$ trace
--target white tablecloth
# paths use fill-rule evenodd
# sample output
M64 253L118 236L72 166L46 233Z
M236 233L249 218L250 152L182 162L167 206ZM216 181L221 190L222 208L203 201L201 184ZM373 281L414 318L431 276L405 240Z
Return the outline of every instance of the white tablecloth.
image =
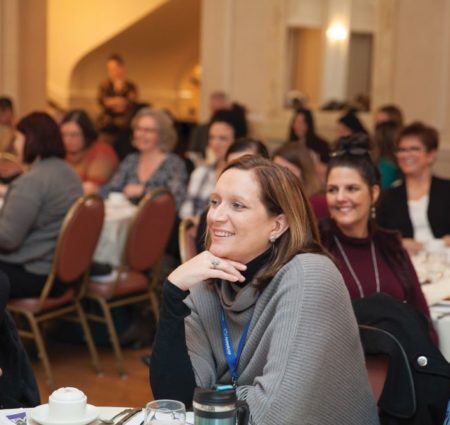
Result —
M128 230L129 224L138 207L129 203L119 204L112 204L107 200L105 203L105 218L101 234L94 255L94 262L111 264L114 267L118 267L120 264Z
M113 417L117 413L124 409L123 407L99 407L99 417L103 417L107 419ZM23 409L6 409L4 410L0 410L0 424L10 425L13 423L5 419L6 415L11 414L17 412L23 411ZM126 425L140 425L144 418L144 412L142 411L126 422ZM193 412L187 412L186 419L186 425L193 425L194 421ZM30 417L28 413L28 417L27 423L30 425L37 425ZM91 424L93 425L100 425L103 423L98 419ZM26 412L29 413L30 409L25 409Z
M420 281L428 283L422 284L422 290L429 306L447 298L450 297L450 271L448 266L450 259L450 250L447 248L445 252L448 254L438 269L442 271L441 273L430 273L428 260L426 254L422 254L412 258L412 260Z
M439 348L446 359L450 362L450 301L445 300L450 297L450 271L448 266L450 259L450 253L447 247L447 259L437 268L443 271L438 273L439 277L432 280L433 273L429 274L429 265L426 254L412 259L420 280L423 281L431 281L431 283L424 283L421 287L427 302L430 308L430 312L434 327L438 335L439 341Z

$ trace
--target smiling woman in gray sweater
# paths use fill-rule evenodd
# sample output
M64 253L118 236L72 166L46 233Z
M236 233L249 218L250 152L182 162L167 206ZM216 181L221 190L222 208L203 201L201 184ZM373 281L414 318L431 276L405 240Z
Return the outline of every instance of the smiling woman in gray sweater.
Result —
M17 153L25 163L30 165L30 169L11 183L6 195L0 214L0 269L7 274L11 283L11 298L39 295L51 268L59 231L64 218L71 206L83 193L80 179L64 160L65 151L58 126L46 113L32 113L21 120L17 126L18 133L14 143ZM53 294L61 292L64 288L56 286Z
M220 176L212 195L208 220L207 250L180 266L170 274L164 285L160 322L152 354L150 380L155 398L177 398L191 405L194 386L207 387L217 384L233 384L240 399L246 400L250 408L251 423L260 425L339 424L354 425L378 423L377 410L369 387L358 330L346 289L340 274L321 248L312 215L297 179L289 172L261 158L247 156L229 165ZM240 354L237 347L244 345Z

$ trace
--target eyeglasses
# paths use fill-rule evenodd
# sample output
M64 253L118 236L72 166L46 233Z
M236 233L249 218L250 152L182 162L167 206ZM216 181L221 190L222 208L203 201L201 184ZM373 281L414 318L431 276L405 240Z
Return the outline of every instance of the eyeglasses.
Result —
M339 157L344 155L361 156L369 155L368 150L364 148L356 147L352 148L344 149L339 149L334 152L333 151L330 155L330 159L331 158Z
M137 131L147 133L155 133L159 130L156 128L144 127L136 126L134 129L134 131Z
M399 147L396 151L397 154L406 153L417 153L425 151L426 150L422 147L418 146L410 146L412 147L403 148Z
M71 132L61 132L63 138L74 138L81 137L82 135L82 133L78 131L75 131Z

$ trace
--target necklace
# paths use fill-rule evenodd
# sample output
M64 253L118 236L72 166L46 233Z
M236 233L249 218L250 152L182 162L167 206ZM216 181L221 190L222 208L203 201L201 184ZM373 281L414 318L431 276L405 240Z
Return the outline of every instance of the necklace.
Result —
M357 285L361 298L364 298L364 291L360 281L357 276L341 243L338 238L334 235L334 239L343 258L346 265L352 276ZM380 283L379 272L376 258L375 247L372 239L371 244L371 253L373 266L374 270L376 285L376 292L379 293L380 291Z

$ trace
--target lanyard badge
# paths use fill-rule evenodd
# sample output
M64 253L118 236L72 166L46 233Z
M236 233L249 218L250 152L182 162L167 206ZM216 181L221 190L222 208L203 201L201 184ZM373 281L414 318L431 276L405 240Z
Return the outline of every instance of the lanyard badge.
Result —
M251 321L251 317L248 321L245 326L242 334L239 341L237 353L235 354L228 325L226 320L225 313L223 307L221 307L221 323L222 339L224 352L229 369L231 374L233 387L235 388L237 387L238 375L237 371L240 358L245 344Z
M450 399L449 401L447 407L445 419L443 425L450 425Z

